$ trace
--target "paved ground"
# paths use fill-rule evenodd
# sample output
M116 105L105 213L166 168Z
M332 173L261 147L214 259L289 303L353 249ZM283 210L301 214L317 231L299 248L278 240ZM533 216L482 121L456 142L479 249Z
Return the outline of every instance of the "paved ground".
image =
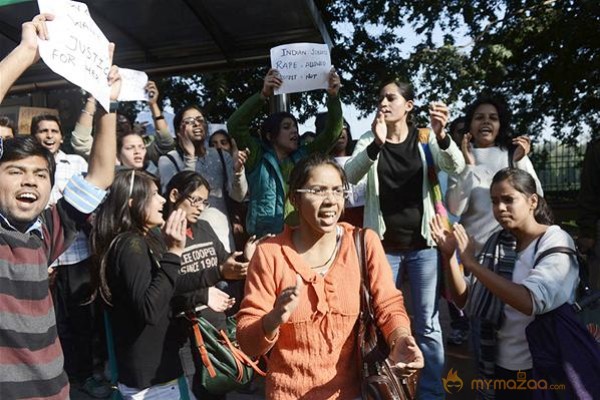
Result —
M460 346L446 346L446 368L443 376L447 377L448 371L452 368L463 382L463 389L457 393L447 395L447 400L469 400L475 397L473 391L470 390L471 381L474 377L474 364L469 351L467 343ZM449 319L446 302L443 299L440 303L440 312L444 338L450 333ZM253 394L244 394L234 393L227 396L227 400L264 400L265 398L260 390ZM81 392L76 389L72 389L70 397L74 400L91 400L94 399ZM262 386L259 382L258 387Z

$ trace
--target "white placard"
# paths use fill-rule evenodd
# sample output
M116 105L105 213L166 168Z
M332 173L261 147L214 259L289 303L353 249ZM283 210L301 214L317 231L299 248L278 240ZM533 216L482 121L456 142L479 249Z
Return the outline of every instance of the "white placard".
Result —
M48 30L49 40L39 40L39 49L41 57L51 70L90 93L95 97L105 110L109 110L110 90L107 79L110 68L108 48L109 42L90 16L88 8L84 3L66 0L38 0L40 12L54 14L54 20L46 22Z
M121 87L118 99L120 101L148 101L149 97L145 88L148 82L148 77L146 73L142 71L132 70L134 69L119 68L119 73L121 77Z
M324 44L308 43L295 43L275 47L270 50L271 60L271 67L278 70L282 78L283 82L280 88L275 90L275 94L293 93L321 89L326 89L328 85L328 75L331 68L331 63L330 54L328 46Z

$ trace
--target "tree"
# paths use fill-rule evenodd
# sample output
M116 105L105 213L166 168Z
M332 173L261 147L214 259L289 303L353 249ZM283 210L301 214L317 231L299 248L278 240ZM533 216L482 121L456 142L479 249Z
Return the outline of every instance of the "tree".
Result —
M331 59L343 78L342 100L353 105L366 114L374 110L377 98L377 88L383 80L393 76L416 83L422 106L433 100L442 99L450 103L468 104L479 94L497 93L507 100L514 114L513 125L516 132L538 135L544 127L550 127L559 139L575 140L587 127L594 136L600 132L600 4L597 0L421 0L316 0L335 44ZM260 89L266 68L165 79L161 84L162 92L175 107L190 101L196 101L204 105L210 119L223 120L249 95ZM302 121L314 114L324 97L321 91L292 96L292 104ZM418 43L408 52L400 48L402 44L414 41ZM425 116L425 106L417 111L422 120ZM197 91L189 91L189 87L201 89L202 97Z

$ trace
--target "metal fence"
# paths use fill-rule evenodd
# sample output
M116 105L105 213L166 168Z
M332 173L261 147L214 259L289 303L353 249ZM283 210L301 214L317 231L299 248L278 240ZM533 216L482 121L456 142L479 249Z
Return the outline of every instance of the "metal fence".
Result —
M530 157L543 187L545 196L550 202L576 202L580 186L580 178L581 168L586 149L586 145L578 145L574 146L557 142L547 142L536 144Z

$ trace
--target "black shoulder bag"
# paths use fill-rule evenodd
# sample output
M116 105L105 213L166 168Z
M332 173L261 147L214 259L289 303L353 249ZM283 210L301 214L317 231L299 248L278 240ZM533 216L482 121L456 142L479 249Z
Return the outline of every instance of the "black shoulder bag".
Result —
M377 327L371 302L369 277L366 265L366 251L364 237L364 229L357 228L354 232L355 243L357 251L361 276L361 310L359 316L358 339L358 350L361 357L360 364L361 392L362 400L415 400L416 392L417 375L416 373L407 378L401 378L395 374L388 359L390 350L381 330Z

